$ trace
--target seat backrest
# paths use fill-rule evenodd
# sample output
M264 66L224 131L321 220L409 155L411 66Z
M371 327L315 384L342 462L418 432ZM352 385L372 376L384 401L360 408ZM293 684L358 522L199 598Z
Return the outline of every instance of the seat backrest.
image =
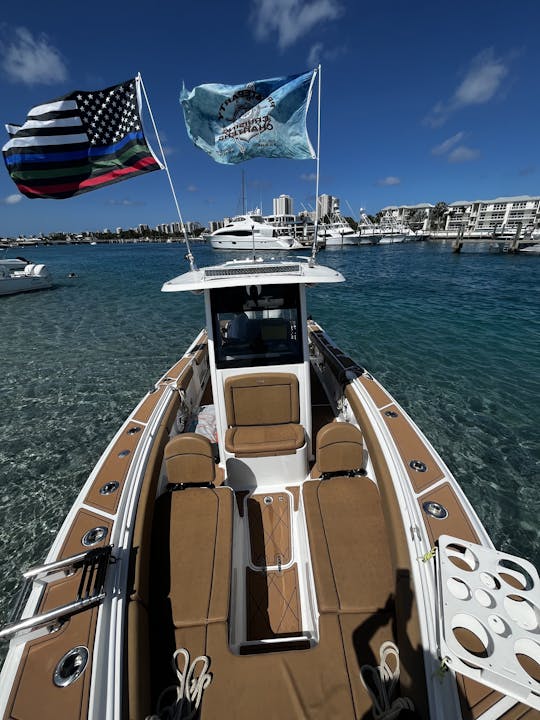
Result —
M296 375L289 373L264 373L237 375L226 379L224 389L227 423L229 427L272 425L298 423L300 419L298 381Z
M355 426L349 423L341 422L333 422L322 427L317 434L316 449L316 461L318 470L323 474L328 473L348 472L362 468L363 464L363 437L361 431Z
M172 438L166 445L164 454L168 481L171 484L213 484L215 479L215 465L212 446L209 439L196 433L183 433Z

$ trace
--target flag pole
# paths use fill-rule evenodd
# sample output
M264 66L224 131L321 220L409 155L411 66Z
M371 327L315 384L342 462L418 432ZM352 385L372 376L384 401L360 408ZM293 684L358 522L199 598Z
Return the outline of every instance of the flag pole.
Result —
M137 78L139 80L145 99L156 136L161 154L164 167L166 172L181 226L187 250L186 258L189 262L191 271L193 271L197 269L194 257L192 253L187 232L179 205L174 187L166 159L151 108L144 84L140 73L138 73Z
M317 146L316 169L316 207L315 212L314 235L310 265L314 265L317 252L317 241L319 218L319 181L320 159L320 149L321 107L321 66L319 63L318 68L318 109L317 132Z

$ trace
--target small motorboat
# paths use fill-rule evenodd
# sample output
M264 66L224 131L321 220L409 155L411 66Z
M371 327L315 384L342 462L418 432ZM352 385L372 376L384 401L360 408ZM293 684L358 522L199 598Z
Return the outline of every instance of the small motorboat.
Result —
M182 356L158 381L123 423L89 476L43 563L25 572L23 587L11 621L0 633L10 644L0 680L0 718L49 719L139 720L153 718L342 720L364 718L500 719L537 717L540 707L539 576L529 561L496 550L478 517L447 466L414 421L374 376L336 346L328 333L307 315L306 287L344 282L342 274L311 261L233 261L188 272L164 284L165 292L192 292L204 298L207 323Z
M47 268L44 264L35 264L23 258L8 259L4 258L0 260L0 295L7 295L44 289L48 289L52 287L52 278Z

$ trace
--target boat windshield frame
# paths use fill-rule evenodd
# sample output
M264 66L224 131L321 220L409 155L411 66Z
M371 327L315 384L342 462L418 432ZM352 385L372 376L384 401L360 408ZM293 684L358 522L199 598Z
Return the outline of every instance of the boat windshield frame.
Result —
M211 288L210 293L210 308L212 320L215 367L219 369L299 364L303 362L303 336L300 289L297 284L277 284L239 286L224 288Z

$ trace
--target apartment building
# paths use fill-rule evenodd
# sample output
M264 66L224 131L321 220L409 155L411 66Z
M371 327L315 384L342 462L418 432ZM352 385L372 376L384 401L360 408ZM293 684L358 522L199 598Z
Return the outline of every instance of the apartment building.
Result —
M289 216L294 214L293 205L293 198L288 195L282 194L277 198L273 198L273 216Z
M524 196L500 197L490 200L461 200L450 203L446 212L444 221L439 229L450 232L459 232L462 228L465 234L478 233L489 233L496 229L500 231L504 228L508 232L516 231L519 222L523 230L540 228L540 196ZM422 231L431 229L432 212L435 205L428 203L421 203L416 205L388 206L380 210L384 214L388 214L397 221L412 225L417 224L422 220Z
M448 231L458 231L463 228L465 233L480 232L487 232L504 229L509 232L517 229L519 222L524 230L540 228L540 196L532 196L524 195L511 197L499 197L492 200L459 201L449 204L445 227Z
M319 210L319 217L323 217L327 215L332 215L339 212L340 206L339 198L331 195L323 194L319 196L318 200Z
M389 206L382 208L381 212L385 215L390 215L393 220L400 224L409 225L415 225L415 229L425 231L429 229L431 216L434 205L429 203L420 203L415 205Z

